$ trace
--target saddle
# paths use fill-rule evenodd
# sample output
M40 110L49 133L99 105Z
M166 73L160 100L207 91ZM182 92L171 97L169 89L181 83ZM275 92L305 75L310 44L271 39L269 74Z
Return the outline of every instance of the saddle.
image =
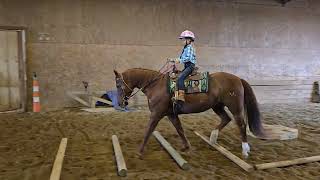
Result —
M209 72L198 72L199 68L197 67L195 67L192 73L186 78L184 82L185 84L185 93L189 94L194 93L207 93L208 91L208 82ZM182 72L180 71L173 71L170 75L168 86L169 92L172 93L177 89L177 85L176 81L178 80L179 74Z

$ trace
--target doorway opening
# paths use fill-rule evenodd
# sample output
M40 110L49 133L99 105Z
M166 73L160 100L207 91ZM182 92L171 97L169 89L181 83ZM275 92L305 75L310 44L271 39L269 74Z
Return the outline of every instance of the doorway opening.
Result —
M22 27L6 27L0 26L0 112L22 111L26 111L27 89L26 82L27 78L26 73L26 29Z

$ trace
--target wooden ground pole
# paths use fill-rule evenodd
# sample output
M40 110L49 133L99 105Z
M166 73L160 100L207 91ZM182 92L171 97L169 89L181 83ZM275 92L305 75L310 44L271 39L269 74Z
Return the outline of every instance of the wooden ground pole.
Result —
M67 145L67 138L62 138L56 157L51 173L50 178L50 180L59 180L60 178L63 162L65 154L65 152Z
M155 137L159 142L166 150L177 163L183 170L187 170L191 168L190 167L189 163L185 160L183 158L169 143L169 142L165 140L161 134L157 131L154 131L153 134Z
M320 156L313 156L311 157L301 158L290 160L281 161L268 163L260 164L253 166L256 168L254 169L260 170L272 168L284 167L293 165L297 165L302 164L315 162L320 161Z
M201 139L214 148L230 160L246 171L249 172L253 170L254 170L253 166L247 163L238 157L233 154L229 151L223 147L216 143L215 144L211 144L209 140L210 139L203 135L195 131L194 132L195 134L201 138Z
M126 176L127 174L127 169L126 165L122 152L119 141L116 135L112 135L112 141L115 155L116 159L117 166L118 170L118 175L122 177Z

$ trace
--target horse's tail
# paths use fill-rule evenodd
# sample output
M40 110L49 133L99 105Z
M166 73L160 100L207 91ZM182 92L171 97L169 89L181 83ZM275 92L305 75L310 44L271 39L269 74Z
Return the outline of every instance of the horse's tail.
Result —
M254 93L253 90L248 82L242 79L241 80L242 84L244 88L244 105L246 110L248 121L250 131L256 136L260 138L266 137L265 136L265 135L261 120L261 116L257 101Z

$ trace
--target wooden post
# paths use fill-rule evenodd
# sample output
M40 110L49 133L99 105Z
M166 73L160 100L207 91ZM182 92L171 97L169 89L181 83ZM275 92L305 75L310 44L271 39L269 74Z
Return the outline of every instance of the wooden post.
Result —
M221 153L226 157L232 161L246 171L249 172L253 170L253 166L247 163L238 157L236 156L226 149L218 144L211 144L209 140L210 139L203 135L195 131L194 132L194 133L211 146L217 150Z
M167 142L161 135L158 131L154 131L153 134L155 137L159 142L166 150L177 163L183 170L187 170L190 169L190 166L188 162L182 158L182 156Z
M255 169L259 170L272 168L283 167L294 165L296 165L308 163L320 161L320 156L313 156L311 157L301 158L290 160L274 162L261 164L255 165Z
M58 151L56 157L51 173L50 178L50 180L59 180L62 168L65 152L67 145L67 138L62 138Z
M115 155L116 159L117 166L118 170L118 175L123 177L127 175L127 170L125 162L121 149L119 141L116 135L112 135L112 141Z

